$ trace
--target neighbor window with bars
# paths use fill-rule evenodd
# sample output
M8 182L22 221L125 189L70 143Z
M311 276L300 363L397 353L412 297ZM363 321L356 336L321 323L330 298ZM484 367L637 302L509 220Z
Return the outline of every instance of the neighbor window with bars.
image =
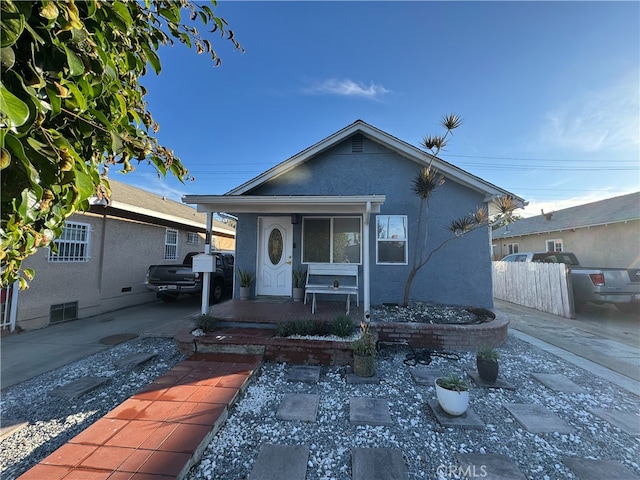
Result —
M165 249L164 260L173 260L177 259L178 239L178 230L168 229L167 228L165 238Z
M48 262L87 262L89 259L90 224L66 222L61 236L55 240L55 247L49 249Z

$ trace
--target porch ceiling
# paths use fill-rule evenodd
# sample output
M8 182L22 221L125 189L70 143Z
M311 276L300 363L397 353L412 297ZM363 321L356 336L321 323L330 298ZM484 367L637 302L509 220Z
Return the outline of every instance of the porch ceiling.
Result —
M386 200L385 195L326 196L254 196L248 195L244 196L226 195L187 195L182 198L183 203L196 205L198 212L258 213L282 213L286 214L299 213L351 213L349 214L380 213L380 207Z

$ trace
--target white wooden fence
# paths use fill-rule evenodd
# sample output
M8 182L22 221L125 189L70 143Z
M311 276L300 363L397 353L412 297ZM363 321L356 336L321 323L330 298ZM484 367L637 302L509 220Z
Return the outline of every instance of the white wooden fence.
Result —
M569 270L565 264L530 262L493 262L493 277L494 297L506 301L556 315L568 318L575 318L575 311Z

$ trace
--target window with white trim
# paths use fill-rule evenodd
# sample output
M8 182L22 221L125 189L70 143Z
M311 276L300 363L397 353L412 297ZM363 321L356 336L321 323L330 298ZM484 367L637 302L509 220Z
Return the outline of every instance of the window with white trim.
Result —
M361 219L357 217L303 217L302 246L302 263L361 263Z
M90 225L82 223L66 222L61 235L61 236L55 240L55 247L49 249L48 258L48 262L86 262L89 260L90 232Z
M408 220L406 215L377 215L376 220L376 262L379 264L387 264L406 265L408 256L408 239L407 224Z
M547 240L546 243L546 251L549 252L562 252L563 250L563 243L562 239L554 239L552 240Z
M509 243L508 245L507 243L508 254L512 254L520 252L519 251L519 244L517 243Z
M173 229L166 229L165 238L165 245L164 260L173 260L177 259L178 241L178 231Z
M195 232L187 232L187 244L192 245L199 245L200 243L200 238L201 238L199 234Z

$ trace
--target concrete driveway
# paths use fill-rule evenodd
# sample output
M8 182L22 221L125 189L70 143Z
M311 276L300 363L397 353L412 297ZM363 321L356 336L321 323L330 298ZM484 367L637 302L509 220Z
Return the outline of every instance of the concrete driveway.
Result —
M537 339L633 380L631 384L634 391L638 393L637 384L640 380L640 316L621 313L613 306L588 305L578 315L576 319L569 319L548 314L500 300L496 299L494 303L495 308L507 314L510 320L509 329Z
M111 312L97 316L54 325L41 329L11 334L1 338L1 371L0 384L3 389L98 352L120 342L140 336L173 337L176 331L192 324L191 318L200 312L200 298L185 296L172 303L165 303L159 300L150 303Z

